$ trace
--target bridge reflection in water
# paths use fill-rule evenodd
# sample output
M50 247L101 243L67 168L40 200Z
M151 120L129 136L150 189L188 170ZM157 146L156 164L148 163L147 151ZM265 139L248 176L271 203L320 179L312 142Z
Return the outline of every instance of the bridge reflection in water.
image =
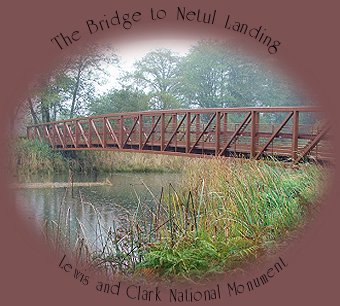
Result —
M38 139L46 141L55 149L62 150L103 150L140 152L194 156L203 155L228 156L259 159L265 156L273 156L279 159L291 160L297 163L303 160L328 161L332 160L329 137L330 125L324 120L322 110L315 107L270 107L266 108L234 108L149 111L109 114L58 121L28 126L27 135L29 139Z

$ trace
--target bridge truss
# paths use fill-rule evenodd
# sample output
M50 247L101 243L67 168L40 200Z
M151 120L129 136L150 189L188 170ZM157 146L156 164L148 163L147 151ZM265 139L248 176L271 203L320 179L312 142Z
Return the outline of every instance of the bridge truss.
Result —
M215 109L167 110L108 114L81 118L77 118L28 126L26 135L30 139L37 139L48 142L55 150L104 150L138 152L195 156L201 155L206 156L211 155L259 159L268 156L291 161L297 163L303 160L328 161L332 160L330 144L330 126L324 119L321 109L314 107L270 107L266 108L237 108Z

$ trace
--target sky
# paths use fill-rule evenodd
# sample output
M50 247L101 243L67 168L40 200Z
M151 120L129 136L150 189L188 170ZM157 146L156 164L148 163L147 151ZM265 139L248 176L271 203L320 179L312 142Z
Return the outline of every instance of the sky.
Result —
M185 55L189 49L196 41L192 40L185 40L171 39L165 38L167 39L158 39L148 40L141 42L139 41L126 44L117 47L118 55L122 57L123 61L122 64L127 68L131 68L134 61L140 59L152 50L160 48L165 48L170 49L176 52L180 55Z

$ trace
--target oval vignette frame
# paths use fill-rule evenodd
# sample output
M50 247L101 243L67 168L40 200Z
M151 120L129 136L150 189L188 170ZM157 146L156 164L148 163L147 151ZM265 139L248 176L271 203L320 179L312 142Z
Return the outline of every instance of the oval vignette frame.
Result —
M336 70L332 61L337 60L335 48L324 48L328 43L327 37L333 37L337 33L328 20L332 20L332 10L328 9L328 14L319 14L324 7L320 4L311 4L306 1L280 8L264 0L262 6L254 3L247 3L247 9L240 4L221 4L213 0L209 4L190 1L185 1L185 5L209 11L214 6L218 12L229 11L241 20L250 24L267 24L270 31L285 42L285 46L275 55L282 66L296 75L297 79L302 80L314 100L327 108L330 119L336 112ZM49 42L52 33L71 32L92 16L101 16L112 8L124 11L138 10L146 13L150 7L160 7L168 11L173 11L177 5L184 5L182 1L168 3L157 1L149 1L143 5L134 2L115 4L109 1L103 1L102 5L86 4L67 4L63 1L46 6L43 1L38 0L35 5L40 9L35 11L23 4L22 11L18 13L18 22L9 30L6 37L11 46L2 55L17 61L4 63L4 71L8 74L4 81L3 101L10 101L1 103L1 107L8 115L13 108L13 102L18 103L28 92L27 86L36 76L50 70L60 59L62 55L59 50L52 48ZM3 197L2 217L4 254L2 256L6 278L4 299L14 302L34 301L42 304L48 302L52 305L58 305L63 302L75 302L89 305L99 301L104 304L115 303L134 304L134 300L129 300L123 295L116 298L99 294L93 287L84 288L66 274L58 271L58 262L46 248L17 216L13 205L14 197L7 188L8 176L3 175L0 179ZM330 186L329 192L317 216L298 243L294 243L285 256L288 266L287 270L263 288L235 297L217 301L219 303L231 303L241 305L247 303L269 303L275 301L277 305L284 305L293 300L297 302L307 302L311 305L332 301L336 293L336 279L332 279L331 271L337 263L339 248L335 245L336 233L332 227L335 223L340 208L336 204L336 190ZM223 29L218 26L211 27L190 23L183 23L167 20L156 26L153 22L147 22L136 25L134 34L123 31L115 31L96 37L89 37L88 40L105 40L109 36L121 41L134 39L140 35L167 35L184 31L188 34L203 33L226 37ZM238 37L241 46L257 54L264 53L257 42L252 43L244 37ZM1 161L5 170L6 153L3 149ZM78 46L64 51L75 52L82 46L80 40ZM2 130L6 131L5 120L1 120ZM14 4L7 3L7 8L14 10ZM315 19L320 20L319 27L314 26ZM4 144L6 132L0 134ZM15 225L15 233L7 232ZM22 56L23 45L27 56ZM16 39L19 32L23 40ZM301 16L305 17L302 25L300 20ZM310 9L305 13L306 4ZM337 153L339 144L335 143ZM327 290L328 294L323 294L323 290ZM306 34L306 28L311 30ZM292 7L295 14L291 14Z

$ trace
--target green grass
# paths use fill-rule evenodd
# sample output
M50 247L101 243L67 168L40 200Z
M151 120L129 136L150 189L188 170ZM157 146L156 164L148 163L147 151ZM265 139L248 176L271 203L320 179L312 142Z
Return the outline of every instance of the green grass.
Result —
M77 243L72 246L70 240L69 216L71 208L65 203L61 204L60 217L54 234L50 232L50 236L59 249L70 246L74 250L77 261L85 254L86 262L109 275L118 274L130 277L139 277L165 280L184 279L198 280L215 274L233 270L268 253L272 254L280 243L289 237L291 233L303 227L311 213L317 206L325 176L324 169L316 165L306 164L297 169L290 168L281 163L258 161L216 159L193 159L188 162L184 171L181 186L175 190L171 184L164 189L159 199L152 194L155 203L152 208L136 197L136 210L126 214L125 219L117 223L113 222L110 228L101 227L101 215L92 204L84 201L80 195L76 207L89 204L95 212L98 220L96 231L100 246L94 250L90 247L82 224L78 224L83 230L83 236L79 236Z
M163 189L159 199L151 194L154 199L154 206L150 208L136 196L137 208L134 213L127 214L126 220L119 225L113 224L111 228L100 228L100 217L98 212L98 239L103 242L100 249L92 250L86 245L86 235L78 239L76 249L77 253L88 254L87 259L93 265L115 274L151 276L163 279L183 278L197 279L208 275L232 270L273 250L293 232L302 227L317 206L325 178L325 172L322 167L310 164L300 165L297 169L280 162L217 158L207 159L193 159L156 155L104 152L80 152L75 161L76 171L92 171L141 172L183 171L181 186L175 189L171 185ZM22 139L16 146L16 159L21 169L26 169L30 173L42 171L47 172L68 171L68 161L59 153L52 150L47 144ZM50 231L56 245L70 245L68 219L70 209L66 203L62 203L65 217L61 217L65 222L57 222L56 236Z
M52 172L64 173L68 173L70 164L76 172L91 173L95 171L99 173L122 172L147 173L180 172L188 160L186 157L169 156L154 154L128 153L105 151L80 151L74 152L67 158L61 152L54 150L46 143L35 140L30 140L23 138L17 140L13 149L13 159L16 170L19 175L54 173Z
M168 156L156 154L131 153L103 151L92 151L88 152L84 151L85 152L77 152L77 156L76 158L79 171L88 172L96 171L103 172L132 172L137 173L142 172L146 173L149 172L155 173L174 172L180 172L186 161L186 157Z
M58 152L52 150L50 146L46 143L35 140L30 140L23 138L16 141L13 147L13 157L14 161L15 169L19 175L25 175L41 173L47 173L64 172L68 171L68 161Z
M209 274L234 269L249 260L253 260L273 248L291 232L302 226L306 221L306 217L315 205L321 188L322 172L320 168L314 165L304 165L298 170L283 167L279 164L263 162L215 159L208 161L197 160L188 167L181 189L177 191L170 188L168 194L164 194L161 204L165 207L158 223L167 223L159 229L154 243L145 250L143 260L138 266L141 270L145 269L152 270L154 274L162 278L182 277L187 278L203 277Z

